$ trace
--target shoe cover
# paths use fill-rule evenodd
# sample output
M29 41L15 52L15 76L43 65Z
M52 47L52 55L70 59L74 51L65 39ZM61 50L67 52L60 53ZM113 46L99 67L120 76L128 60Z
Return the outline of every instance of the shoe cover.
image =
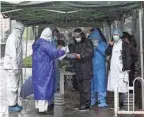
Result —
M23 107L17 104L17 106L21 109L23 109Z
M96 93L92 92L91 93L91 106L94 106L96 103Z
M9 106L8 111L20 112L22 109L17 106L13 106L15 107L10 107Z
M98 107L107 107L108 105L106 103L106 92L102 93L98 93L98 100L99 102Z
M100 103L102 104L98 104L98 107L107 107L109 106L105 103Z

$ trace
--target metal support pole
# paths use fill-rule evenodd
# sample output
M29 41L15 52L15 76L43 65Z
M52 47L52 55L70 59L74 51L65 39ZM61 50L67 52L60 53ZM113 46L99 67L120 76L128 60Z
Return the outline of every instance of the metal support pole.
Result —
M110 40L112 38L111 31L112 33L111 26L111 21L109 24L109 30L110 28L109 34L110 32L109 37Z
M67 27L67 23L68 13L66 13L66 29Z
M64 75L62 70L60 70L60 93L55 93L54 98L54 117L64 117Z
M55 106L54 107L54 117L64 117L64 94L60 93L55 93L55 97L54 102Z
M118 29L118 21L115 21L115 28Z
M27 56L27 50L28 38L28 28L27 26L26 35L26 44L25 55L25 59ZM26 63L25 65L25 78L26 76Z
M143 13L143 9L139 9L139 22L140 36L140 51L141 65L141 77L144 78L144 67L143 64L144 66L143 55L143 31L142 27L143 29L142 24L142 19ZM144 109L144 85L142 81L142 109Z
M34 38L35 36L34 40L36 40L37 36L36 35L36 26L34 26Z
M114 92L114 117L118 117L118 105L119 101L118 103L119 99L118 95L119 97L118 93L118 89L117 86Z
M64 76L63 71L60 71L60 93L63 94L64 94Z
M113 38L112 37L112 34L111 36L112 32L111 25L112 24L112 20L111 11L110 12L110 19L109 24L110 34L109 39Z
M67 30L67 23L68 25L67 21L68 17L68 13L66 11L66 18L65 16L66 20L65 18L66 22L65 21L66 25L65 23L65 29ZM67 45L68 43L69 45L69 40L66 39ZM66 37L67 39L67 32L66 33Z
M12 31L11 30L11 19L9 17L9 33L10 35Z

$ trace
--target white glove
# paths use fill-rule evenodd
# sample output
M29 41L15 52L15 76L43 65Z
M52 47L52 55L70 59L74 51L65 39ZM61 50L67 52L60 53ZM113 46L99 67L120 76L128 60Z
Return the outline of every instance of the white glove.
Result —
M15 69L14 72L16 74L20 74L22 72L18 69Z
M76 58L76 55L74 54L66 54L66 57L72 59Z

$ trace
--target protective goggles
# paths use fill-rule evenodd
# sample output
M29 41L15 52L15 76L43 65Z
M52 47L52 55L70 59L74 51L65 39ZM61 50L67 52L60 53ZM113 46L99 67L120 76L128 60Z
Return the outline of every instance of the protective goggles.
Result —
M82 32L82 30L80 33L74 32L72 33L72 37L77 38L75 37L79 37Z

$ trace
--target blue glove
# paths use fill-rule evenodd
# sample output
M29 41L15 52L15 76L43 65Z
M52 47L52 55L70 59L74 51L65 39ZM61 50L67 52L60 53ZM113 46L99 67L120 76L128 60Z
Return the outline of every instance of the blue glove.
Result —
M77 57L73 54L66 54L66 57L71 59L75 59Z

